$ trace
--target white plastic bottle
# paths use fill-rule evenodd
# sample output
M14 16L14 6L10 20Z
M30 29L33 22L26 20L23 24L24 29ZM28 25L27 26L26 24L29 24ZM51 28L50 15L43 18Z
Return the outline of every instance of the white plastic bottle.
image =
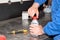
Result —
M32 24L37 26L38 25L39 25L37 18L38 17L33 17L33 19L31 23Z
M32 22L30 23L34 25L37 26L39 25L39 24L37 19L38 18L34 16ZM34 34L30 35L33 37L37 37L39 35Z

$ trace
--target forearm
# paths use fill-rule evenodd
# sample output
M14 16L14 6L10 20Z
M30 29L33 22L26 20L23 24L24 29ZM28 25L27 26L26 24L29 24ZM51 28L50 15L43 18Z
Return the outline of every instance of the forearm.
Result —
M55 25L57 24L53 22L48 22L46 26L45 26L43 30L44 32L45 33L49 35L56 35L60 34L60 31L59 33L60 29L59 30L60 26L59 25Z

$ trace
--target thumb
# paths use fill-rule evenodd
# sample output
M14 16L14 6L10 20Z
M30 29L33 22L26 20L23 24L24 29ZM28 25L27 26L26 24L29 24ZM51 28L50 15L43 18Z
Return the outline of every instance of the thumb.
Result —
M36 13L37 19L39 15L39 13L38 9Z
M35 13L34 12L31 16L33 19L33 17Z

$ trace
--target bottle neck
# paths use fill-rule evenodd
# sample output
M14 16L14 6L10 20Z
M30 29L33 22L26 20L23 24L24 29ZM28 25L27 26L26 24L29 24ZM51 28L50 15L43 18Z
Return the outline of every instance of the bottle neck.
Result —
M37 17L35 16L31 19L36 20L37 20Z

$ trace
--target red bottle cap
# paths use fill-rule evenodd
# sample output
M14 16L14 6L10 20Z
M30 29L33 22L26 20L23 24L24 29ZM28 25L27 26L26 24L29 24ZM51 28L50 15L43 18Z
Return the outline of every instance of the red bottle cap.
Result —
M37 17L35 16L34 15L33 20L37 20Z
M6 40L6 37L4 35L0 35L0 40Z

